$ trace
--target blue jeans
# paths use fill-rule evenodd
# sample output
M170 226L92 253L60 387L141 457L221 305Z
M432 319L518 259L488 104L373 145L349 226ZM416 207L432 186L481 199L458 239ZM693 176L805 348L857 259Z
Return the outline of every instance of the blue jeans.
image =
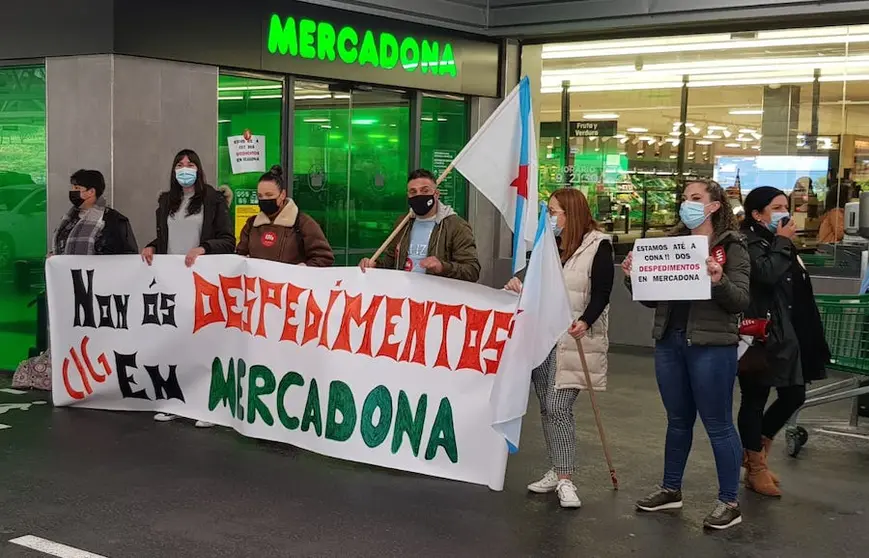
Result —
M655 367L659 389L668 417L665 451L665 465L663 487L670 490L681 490L683 476L693 439L693 429L698 412L712 444L718 476L720 500L727 503L736 503L742 455L742 445L733 421L733 393L737 370L737 346L688 346L684 331L668 331L655 348Z

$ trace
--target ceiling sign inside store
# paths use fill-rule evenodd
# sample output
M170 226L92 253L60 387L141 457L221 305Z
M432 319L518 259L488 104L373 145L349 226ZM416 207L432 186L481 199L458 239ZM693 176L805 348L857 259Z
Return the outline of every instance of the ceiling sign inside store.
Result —
M601 120L593 121L571 121L569 127L570 137L612 137L617 135L618 121L614 120L607 121ZM545 122L541 124L541 135L544 137L556 137L560 136L561 130L561 122Z
M389 70L399 67L406 71L445 77L457 77L458 71L451 44L408 36L400 37L387 32L376 33L368 29L358 29L352 26L337 27L330 22L308 19L282 18L274 13L270 20L267 38L267 50L272 54L286 55L306 59L341 63L351 65L368 66Z

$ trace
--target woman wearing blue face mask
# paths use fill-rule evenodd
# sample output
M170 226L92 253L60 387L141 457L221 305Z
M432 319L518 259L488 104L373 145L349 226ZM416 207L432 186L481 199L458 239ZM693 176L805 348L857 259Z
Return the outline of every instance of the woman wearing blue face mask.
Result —
M741 230L746 236L751 260L751 303L745 318L769 319L768 335L765 343L755 343L741 359L739 376L742 398L738 421L744 450L743 465L746 469L745 481L748 488L763 495L777 497L781 495L777 477L768 470L767 459L773 439L805 401L806 383L824 378L826 365L830 357L820 316L815 301L810 278L797 254L793 241L797 229L788 212L788 199L782 191L768 186L753 189L745 201L746 219ZM772 388L776 389L778 397L766 410L766 405Z
M575 321L544 362L532 372L532 381L540 403L541 415L550 468L542 478L527 487L530 492L541 494L555 492L563 508L578 508L582 505L571 478L575 468L576 440L573 407L580 390L606 390L608 363L608 322L610 297L614 278L613 250L610 237L601 232L592 215L586 198L578 189L568 188L555 191L549 201L550 223L557 236L564 277ZM587 385L576 340L582 344L589 370L592 385ZM505 287L517 293L521 292L523 282L516 276Z
M207 183L199 156L193 150L182 150L175 156L169 180L169 190L160 194L156 214L157 237L142 251L142 259L151 266L155 254L186 255L185 264L190 268L199 256L206 254L232 254L235 250L235 238L225 193L219 192ZM154 419L161 422L173 421L176 416L158 412ZM197 427L211 427L210 423L198 420Z
M664 456L665 460L663 480L660 488L635 504L640 511L653 512L683 508L682 479L692 445L694 425L699 414L712 445L718 476L719 489L718 502L704 521L705 528L724 529L741 523L742 518L737 498L742 451L740 440L733 422L733 390L736 378L739 317L749 304L749 277L751 266L744 238L739 234L734 216L722 187L712 180L690 181L686 186L680 211L681 222L673 234L708 241L711 256L706 263L712 286L710 300L643 303L654 308L655 368L659 389L668 419ZM632 258L629 254L622 266L629 289Z

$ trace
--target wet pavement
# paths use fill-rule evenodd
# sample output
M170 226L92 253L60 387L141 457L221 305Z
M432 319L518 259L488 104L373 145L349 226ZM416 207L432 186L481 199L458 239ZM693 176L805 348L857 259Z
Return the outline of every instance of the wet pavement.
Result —
M0 425L0 558L43 557L47 554L9 544L9 540L30 534L110 558L260 558L300 556L383 557L573 556L608 557L866 557L869 539L869 441L814 433L798 459L787 457L779 446L770 461L781 478L785 496L778 502L747 493L740 495L746 523L723 533L703 533L702 520L713 504L717 489L712 453L699 425L685 481L685 509L674 514L636 515L632 503L660 481L665 418L655 385L650 355L617 351L610 358L610 391L599 398L622 490L612 490L587 396L581 395L577 406L581 466L575 478L584 504L580 511L561 510L554 495L528 495L524 486L546 469L536 401L532 397L519 453L510 458L505 490L499 494L482 487L357 465L311 454L291 447L248 440L224 429L196 430L190 421L156 424L150 415L52 408L44 394L0 392ZM847 406L819 407L813 414L847 418ZM0 377L0 388L8 386L8 377Z

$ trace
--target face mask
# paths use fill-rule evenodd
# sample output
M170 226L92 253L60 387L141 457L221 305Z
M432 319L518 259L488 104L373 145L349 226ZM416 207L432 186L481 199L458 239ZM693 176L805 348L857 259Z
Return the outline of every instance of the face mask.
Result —
M563 231L562 227L558 226L558 220L557 216L552 215L554 216L550 216L550 223L553 231L556 236L560 236Z
M69 200L74 207L80 207L84 202L81 196L81 192L76 190L71 190L69 193Z
M778 230L779 225L783 218L789 218L790 214L787 212L773 212L771 218L771 222L767 225L769 230L775 234Z
M278 212L279 208L277 199L260 199L258 203L260 209L264 214L269 215L273 215Z
M431 211L434 206L435 200L435 195L418 195L413 197L409 198L409 206L417 216L425 216Z
M183 187L189 187L194 185L196 181L197 177L197 170L188 168L181 168L175 170L175 174L177 182Z
M702 225L707 219L708 217L705 212L706 206L699 202L687 201L682 203L680 210L680 216L682 223L692 231Z

